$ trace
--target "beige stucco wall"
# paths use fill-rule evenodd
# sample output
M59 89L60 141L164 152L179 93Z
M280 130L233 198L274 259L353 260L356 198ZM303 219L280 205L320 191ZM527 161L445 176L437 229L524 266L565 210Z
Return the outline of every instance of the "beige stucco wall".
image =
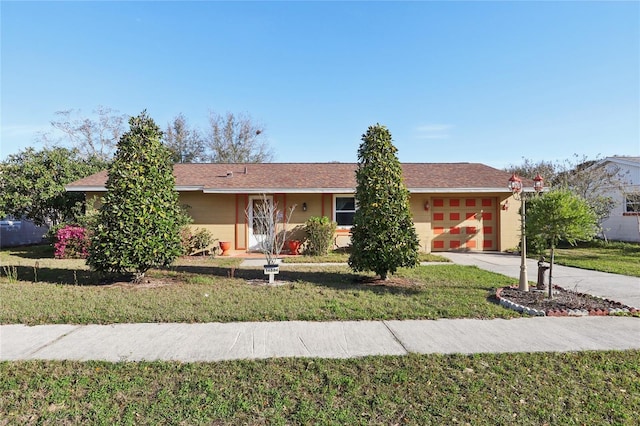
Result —
M209 229L218 240L232 241L235 251L246 251L247 229L245 211L249 197L247 195L193 193L181 193L180 202L192 206L189 210L194 220L193 226ZM312 216L325 216L333 218L333 194L270 194L279 207L286 206L287 210L295 203L296 207L291 218L288 229L290 233L289 239L302 239L304 235L303 224ZM506 194L458 193L452 196L460 198L489 197L496 199L496 204L493 211L497 217L496 225L499 231L496 250L504 251L518 246L520 236L519 231L520 222L519 209L520 203ZM425 209L425 203L432 203L433 198L451 197L451 194L412 194L410 198L410 208L419 240L421 251L430 252L433 235L431 220L431 211ZM348 235L340 236L340 244L348 243ZM502 207L507 199L510 207L506 211ZM308 208L303 211L303 204Z
M204 194L200 192L182 192L179 197L179 201L182 206L186 206L187 211L193 220L191 227L207 229L219 241L229 241L235 243L236 205L236 196L233 194ZM241 219L244 217L244 212L242 211Z
M231 241L234 251L246 251L248 231L245 211L249 198L247 194L206 194L197 191L180 193L179 201L181 205L185 205L193 220L191 228L203 228L209 230L218 241ZM280 207L296 205L288 229L291 233L288 239L302 239L304 235L303 224L312 216L326 216L333 219L333 194L271 194ZM462 193L453 195L457 197L495 197L497 204L495 208L499 232L497 250L504 251L518 247L520 236L520 218L519 213L520 203L511 196L503 193L487 194ZM421 251L430 252L432 239L434 238L431 219L431 211L425 209L425 203L432 205L433 198L449 197L453 194L414 194L410 195L410 208L419 240ZM86 193L87 200L95 199L94 208L99 208L102 193ZM348 244L348 235L340 236L340 245ZM508 201L508 209L501 208ZM308 208L303 211L303 204Z
M502 195L500 198L500 205L504 206L506 202L508 207L506 210L502 207L500 209L500 221L499 225L501 230L498 250L505 251L518 248L520 240L520 228L521 224L519 212L520 208L520 201L516 200L511 196Z
M286 194L286 204L288 209L293 205L297 205L292 215L289 224L288 231L291 233L289 239L302 239L304 236L304 232L303 228L306 221L310 218L316 216L322 216L323 211L322 206L322 194ZM303 211L303 204L306 204L307 210ZM331 212L325 212L327 215Z
M420 251L427 252L427 253L431 252L431 239L432 235L431 226L430 212L424 210L425 203L430 200L430 194L412 194L410 197L410 210L412 215L420 245Z
M86 204L88 209L99 209L102 204L102 198L104 194L105 193L99 192L86 192L85 195Z

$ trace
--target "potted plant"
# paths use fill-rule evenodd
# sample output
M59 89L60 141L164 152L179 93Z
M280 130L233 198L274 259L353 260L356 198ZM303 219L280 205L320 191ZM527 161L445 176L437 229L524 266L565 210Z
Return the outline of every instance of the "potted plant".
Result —
M290 254L294 255L298 255L298 251L301 243L299 240L289 240L288 242L288 246Z
M231 242L227 241L220 241L219 244L220 248L222 251L222 256L229 256L230 254L229 252L231 248Z

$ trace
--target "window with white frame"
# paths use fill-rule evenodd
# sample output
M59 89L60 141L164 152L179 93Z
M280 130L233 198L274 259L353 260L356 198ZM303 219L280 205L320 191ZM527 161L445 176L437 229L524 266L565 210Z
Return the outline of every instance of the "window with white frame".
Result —
M355 198L354 196L344 195L339 195L334 198L335 207L334 211L335 215L334 219L338 226L339 227L351 227L353 224L354 217L356 209Z
M628 213L640 213L640 194L628 194L626 195L625 204L625 212Z

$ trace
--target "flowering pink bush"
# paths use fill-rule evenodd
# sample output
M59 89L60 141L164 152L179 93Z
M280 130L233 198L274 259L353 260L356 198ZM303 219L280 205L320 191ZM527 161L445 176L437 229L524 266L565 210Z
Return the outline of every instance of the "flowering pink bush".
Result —
M60 259L65 258L86 258L88 254L87 248L88 250L89 240L87 234L86 229L82 227L67 225L57 231L56 236L56 241L54 245L55 252L54 253L55 257Z

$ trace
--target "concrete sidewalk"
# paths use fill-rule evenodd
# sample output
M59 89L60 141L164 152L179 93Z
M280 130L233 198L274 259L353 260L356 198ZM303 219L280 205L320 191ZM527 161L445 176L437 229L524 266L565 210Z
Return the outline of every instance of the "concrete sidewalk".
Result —
M290 357L350 358L371 355L396 355L442 353L485 353L640 349L640 319L632 317L536 317L507 320L502 319L490 320L456 319L403 321L285 322L210 323L200 324L167 323L155 324L75 325L45 325L29 327L22 325L0 325L0 360L61 360L152 361L156 360L189 362Z

